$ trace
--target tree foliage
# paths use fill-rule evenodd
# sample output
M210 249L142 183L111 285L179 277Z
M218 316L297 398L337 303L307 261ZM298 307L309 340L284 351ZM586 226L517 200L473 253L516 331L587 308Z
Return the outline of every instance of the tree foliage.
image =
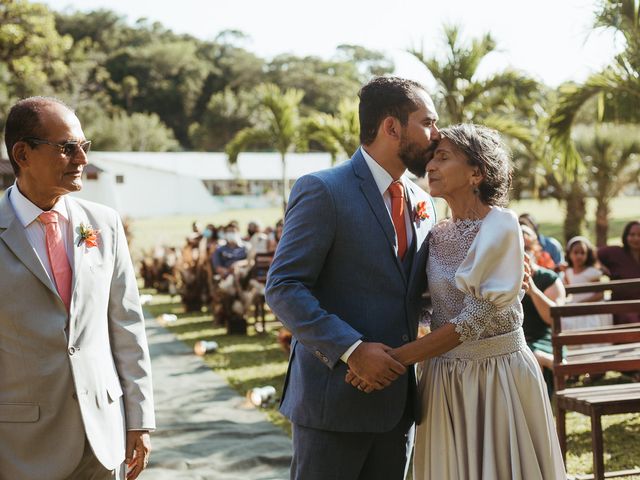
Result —
M230 164L236 163L239 153L257 144L262 144L266 143L280 153L282 164L282 193L283 211L286 207L288 186L286 170L286 156L288 152L305 148L306 141L300 115L300 106L305 93L301 90L291 88L283 91L275 84L268 83L257 86L254 91L258 107L253 118L253 126L244 128L225 146Z
M1 0L0 5L0 111L0 126L4 125L5 115L10 104L23 97L38 94L55 94L58 86L68 74L69 70L65 60L65 55L73 44L71 37L60 34L56 29L53 13L48 10L46 6L21 0Z
M564 150L564 160L568 169L580 168L581 160L571 137L571 131L581 110L592 98L597 97L597 114L591 121L610 121L639 123L640 116L640 0L600 0L596 14L595 27L613 29L625 39L625 49L613 59L612 63L600 72L592 75L582 84L568 83L560 87L558 103L550 123L550 132L552 139Z

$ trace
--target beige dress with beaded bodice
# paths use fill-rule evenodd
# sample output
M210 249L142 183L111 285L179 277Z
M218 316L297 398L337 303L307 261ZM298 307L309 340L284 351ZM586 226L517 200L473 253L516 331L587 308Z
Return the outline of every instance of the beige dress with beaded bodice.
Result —
M517 217L509 210L494 207L483 220L444 221L434 227L429 238L429 256L427 271L432 302L431 329L435 330L448 323L454 323L462 344L438 357L427 360L419 367L423 414L416 433L414 464L414 479L497 480L506 479L537 480L553 480L566 478L550 406L541 372L525 341L521 328L523 315L520 300L523 269L523 249Z

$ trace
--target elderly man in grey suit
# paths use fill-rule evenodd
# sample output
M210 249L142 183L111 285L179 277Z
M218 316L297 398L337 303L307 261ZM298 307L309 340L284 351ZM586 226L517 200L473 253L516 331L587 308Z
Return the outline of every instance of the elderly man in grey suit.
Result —
M284 231L268 276L266 292L267 303L294 335L281 410L292 421L294 448L291 478L307 480L402 480L406 470L411 428L419 411L414 372L395 361L386 351L416 338L422 295L426 288L425 264L428 233L436 218L431 197L405 176L406 168L422 177L439 138L435 105L419 83L392 77L375 78L361 89L359 112L362 145L349 161L332 169L301 177L293 188L285 220ZM344 382L348 369L378 390L368 394Z
M74 113L57 99L33 96L12 106L6 122L5 143L17 179L0 200L0 400L0 480L121 479L129 466L127 477L133 480L146 467L150 450L149 431L155 428L149 355L135 276L122 224L116 212L100 205L71 198L67 193L82 189L81 177L90 146Z

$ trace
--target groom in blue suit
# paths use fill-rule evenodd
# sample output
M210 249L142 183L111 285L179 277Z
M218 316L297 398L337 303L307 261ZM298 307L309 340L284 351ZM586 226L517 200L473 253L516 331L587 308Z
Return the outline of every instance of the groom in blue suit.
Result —
M421 84L396 77L378 77L361 88L359 112L362 145L349 161L336 167L302 177L293 185L282 236L268 278L266 292L267 303L293 335L290 361L280 411L292 421L294 448L291 478L309 480L391 480L404 478L410 446L410 432L419 412L414 371L395 361L386 351L416 338L422 295L426 289L427 234L436 221L432 198L405 176L406 169L421 177L440 137L436 124L438 117L431 99ZM371 393L362 392L344 381L348 369L377 389Z

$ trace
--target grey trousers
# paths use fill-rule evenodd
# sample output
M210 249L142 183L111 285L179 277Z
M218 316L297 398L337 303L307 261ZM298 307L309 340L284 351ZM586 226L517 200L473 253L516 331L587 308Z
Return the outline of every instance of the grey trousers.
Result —
M125 467L123 462L120 468L113 470L109 470L104 467L96 457L87 439L85 437L85 444L82 458L79 464L69 477L67 480L124 480Z
M392 431L381 433L337 432L315 429L293 424L293 439L294 449L290 476L291 480L403 480L406 475L412 450L414 428L406 413L400 422Z

